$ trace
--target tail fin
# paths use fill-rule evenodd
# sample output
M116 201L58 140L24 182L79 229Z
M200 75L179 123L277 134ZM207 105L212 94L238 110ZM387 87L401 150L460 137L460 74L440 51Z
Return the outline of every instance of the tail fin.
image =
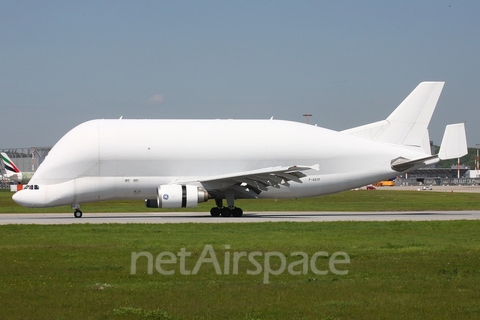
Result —
M423 82L418 85L396 109L384 120L342 131L346 133L375 141L401 145L406 147L421 148L425 153L430 154L429 138L427 129L432 115L434 111L445 82Z
M22 180L22 173L8 156L7 154L2 152L1 155L2 160L5 168L6 173L6 177L13 181L17 182L21 182Z

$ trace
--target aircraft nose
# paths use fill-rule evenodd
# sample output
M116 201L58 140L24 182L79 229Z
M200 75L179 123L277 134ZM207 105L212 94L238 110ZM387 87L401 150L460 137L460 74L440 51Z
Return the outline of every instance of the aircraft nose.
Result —
M13 201L20 205L24 207L35 207L35 202L33 198L31 196L31 192L28 191L30 190L20 190L15 193L12 197Z
M23 195L23 190L19 190L21 191L17 191L14 195L13 193L12 199L18 204L22 206L25 206L25 197Z

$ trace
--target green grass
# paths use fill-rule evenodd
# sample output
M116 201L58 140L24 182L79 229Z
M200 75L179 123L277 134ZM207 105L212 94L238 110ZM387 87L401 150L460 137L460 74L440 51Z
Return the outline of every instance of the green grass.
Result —
M248 224L175 224L31 225L0 225L0 319L307 319L405 319L418 318L441 319L476 319L480 311L480 221L440 221L420 222L397 221L387 222L252 223ZM317 211L450 210L480 210L480 194L391 191L351 191L315 198L280 200L241 200L236 203L246 211L280 210ZM240 260L238 275L231 274L234 252L282 252L290 263L298 260L288 254L297 251L305 252L310 258L315 252L324 251L330 255L338 251L346 252L351 258L350 264L340 265L339 269L348 271L348 275L316 275L308 267L308 274L292 275L287 272L269 276L270 283L264 284L264 274L250 275L246 271L256 269L247 259ZM193 255L186 258L186 270L192 270L206 244L212 245L223 271L225 256L231 255L229 274L217 274L211 264L204 264L196 275L181 275L178 265L165 265L166 269L175 271L175 275L147 274L147 258L138 259L136 275L131 274L131 252L149 252L155 257L162 252L178 253L183 247ZM137 201L113 201L83 205L84 212L156 212ZM10 192L0 192L0 212L73 212L69 207L38 209L25 209L13 203ZM317 268L328 271L328 258L317 258ZM191 211L208 211L214 202L208 202ZM272 258L272 268L279 267L279 259ZM258 261L264 266L263 256Z
M293 199L265 199L237 200L235 204L245 211L388 211L459 210L480 210L480 193L461 193L413 191L384 191L380 190L370 191L362 190L358 191L347 191L335 194L317 197ZM211 200L195 208L169 209L151 209L145 207L143 201L124 200L126 201L110 201L82 204L82 211L87 212L142 212L173 211L207 212L216 204ZM74 211L68 206L36 209L24 208L14 203L11 198L12 192L0 192L0 213L39 213L56 212L69 213Z
M6 225L0 226L0 319L262 319L407 319L418 318L441 319L477 319L480 308L480 221L398 222L333 222L311 223L189 224L129 225ZM263 284L263 274L249 276L245 270L255 268L246 260L239 261L239 275L217 275L211 264L203 265L197 275L181 275L178 266L167 265L165 269L176 270L175 275L147 274L146 258L138 260L136 275L130 275L131 252L147 251L155 256L164 251L176 253L183 247L193 255L186 258L186 270L192 270L206 243L212 245L223 269L226 252L277 251L289 256L290 252L301 251L311 256L318 251L326 251L330 255L337 251L345 251L351 258L350 264L340 265L339 269L348 270L348 275L317 275L310 272L304 275L291 275L287 272L270 277L270 284ZM328 259L320 258L316 262L319 269L328 269ZM273 260L273 267L278 267L278 260ZM297 261L290 256L288 262Z

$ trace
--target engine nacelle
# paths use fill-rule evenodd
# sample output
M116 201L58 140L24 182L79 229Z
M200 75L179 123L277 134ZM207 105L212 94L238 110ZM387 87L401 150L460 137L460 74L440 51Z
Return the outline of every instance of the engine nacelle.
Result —
M204 189L196 186L190 185L162 185L157 188L157 199L146 199L145 202L146 207L153 208L179 208L194 207L199 203L207 201L209 197L208 192Z

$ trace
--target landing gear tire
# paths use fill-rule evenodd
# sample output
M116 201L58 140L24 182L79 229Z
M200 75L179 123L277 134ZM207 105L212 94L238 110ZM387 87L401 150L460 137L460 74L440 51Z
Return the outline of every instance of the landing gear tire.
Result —
M221 209L216 207L215 207L211 209L210 212L211 216L215 217L219 217L221 212Z
M223 209L222 207L221 213L222 217L230 217L232 214L231 210L229 208L225 207Z
M226 207L219 208L217 207L213 207L215 208L211 208L210 213L212 217L219 217L220 215L223 217L232 217L230 216L237 217L241 217L243 214L243 210L240 208L235 207L237 208L230 209Z
M82 216L82 211L77 209L76 211L75 209L74 216L76 218L81 218Z
M222 199L215 199L216 205L216 207L211 208L210 212L211 216L216 217L220 216L225 217L240 217L243 215L243 211L241 208L235 207L234 208L233 201L233 194L230 193L229 197L230 201L229 206L224 207L223 204Z
M233 217L241 217L243 214L243 210L240 208L233 208L235 209L231 210Z

